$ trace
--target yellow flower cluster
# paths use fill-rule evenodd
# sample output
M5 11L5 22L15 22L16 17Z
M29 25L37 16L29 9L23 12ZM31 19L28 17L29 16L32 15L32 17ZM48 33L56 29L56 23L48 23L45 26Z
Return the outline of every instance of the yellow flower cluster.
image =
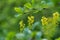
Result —
M30 30L32 27L33 22L34 24L34 16L28 16L28 26Z
M23 20L21 20L19 24L20 24L20 32L22 32L24 28L25 24L24 25Z
M58 21L60 14L58 12L54 12L56 13L53 13L53 17L49 17L47 18L43 16L41 20L42 24L43 28L42 26L42 30L43 32L45 37L49 39L50 37L54 37L53 36L56 31L57 24L55 24L59 22ZM59 38L59 40L60 40L60 39Z
M48 18L47 18L43 16L41 20L43 26L48 24Z
M59 18L59 14L60 13L56 12L54 13L53 14L53 24L56 24Z
M46 25L50 22L54 23L52 24L56 24L56 23L59 18L59 14L60 13L56 12L54 13L53 14L53 18L47 18L43 16L41 20L42 21L42 25Z
M34 23L34 16L28 16L28 24L31 25Z
M54 13L53 14L53 19L56 20L59 18L59 14L60 13L56 12Z

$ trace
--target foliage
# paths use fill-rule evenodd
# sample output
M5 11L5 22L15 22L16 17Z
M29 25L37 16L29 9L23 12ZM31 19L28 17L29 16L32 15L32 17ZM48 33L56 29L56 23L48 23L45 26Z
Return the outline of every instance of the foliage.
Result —
M58 0L0 0L0 40L60 40L60 1Z

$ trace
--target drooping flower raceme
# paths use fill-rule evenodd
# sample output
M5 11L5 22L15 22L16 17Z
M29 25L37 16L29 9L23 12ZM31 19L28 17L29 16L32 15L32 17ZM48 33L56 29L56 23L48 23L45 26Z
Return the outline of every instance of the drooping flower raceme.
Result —
M56 12L54 13L53 14L53 23L56 24L59 18L59 14L60 13Z
M60 13L56 12L54 13L53 14L53 19L56 20L59 18L59 14Z
M22 32L25 26L25 23L24 25L23 20L21 20L19 24L20 24L20 32Z
M28 16L28 25L31 29L31 27L34 22L34 16Z
M47 20L48 22L48 20L49 19L43 16L41 20L43 26L48 24Z
M58 11L57 13L56 11L54 14L53 12L53 17L48 18L44 17L43 16L41 20L42 24L42 31L44 35L44 37L48 39L48 40L52 39L50 38L54 36L56 32L57 24L55 23L58 23L59 15Z

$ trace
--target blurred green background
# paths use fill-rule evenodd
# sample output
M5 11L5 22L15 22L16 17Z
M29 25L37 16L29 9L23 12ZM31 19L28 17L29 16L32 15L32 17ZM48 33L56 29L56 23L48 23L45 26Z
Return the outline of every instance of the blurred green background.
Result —
M53 12L53 13L57 11L60 13L60 0L0 0L0 40L5 40L6 37L8 38L8 37L12 37L9 40L18 40L18 39L15 39L14 34L18 33L20 29L20 27L19 27L19 21L22 19L24 20L24 23L26 24L27 27L27 16L29 16L29 15L34 15L35 16L35 21L39 21L41 19L42 15L45 15L46 17L51 17ZM21 13L15 11L15 9L14 9L15 7L19 7L22 8L25 11L23 12L22 16L19 16ZM60 37L60 21L59 24L58 24L59 26L58 27L59 28L55 36L52 39ZM33 4L31 5L31 4ZM11 33L9 34L9 33ZM14 38L13 37L14 37ZM13 38L13 39L12 39Z

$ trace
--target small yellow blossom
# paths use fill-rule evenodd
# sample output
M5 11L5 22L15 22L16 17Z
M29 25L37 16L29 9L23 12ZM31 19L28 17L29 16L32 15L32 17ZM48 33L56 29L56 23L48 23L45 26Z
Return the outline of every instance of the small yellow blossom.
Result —
M49 20L47 18L43 16L41 20L42 24L43 25L47 25L49 23L47 21Z
M60 13L56 12L54 13L53 14L53 19L56 20L59 18L59 14Z
M20 24L20 31L23 31L25 24L24 25L23 20L21 20L19 24Z
M53 22L51 23L56 24L59 18L59 14L60 13L56 12L54 13L53 14L53 21L52 19Z
M28 16L28 26L31 26L32 26L32 25L34 22L34 16ZM30 27L30 28L31 28L31 27Z
M28 22L29 24L33 24L34 20L34 16L28 16Z

